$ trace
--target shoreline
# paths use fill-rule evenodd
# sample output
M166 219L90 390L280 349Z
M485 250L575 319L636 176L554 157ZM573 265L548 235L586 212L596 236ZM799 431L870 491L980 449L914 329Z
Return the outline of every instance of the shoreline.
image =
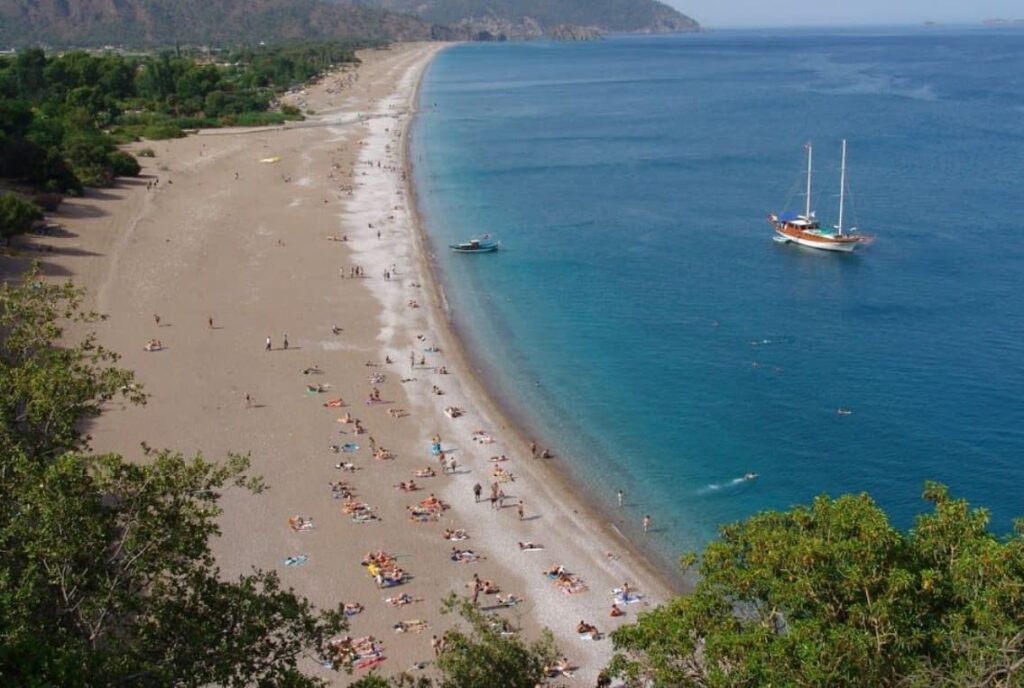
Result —
M552 541L588 543L574 553L587 563L571 566L591 582L599 578L608 590L628 579L634 588L639 582L648 603L665 601L677 591L673 581L608 523L592 502L580 497L562 470L548 461L531 461L523 428L516 426L487 390L463 342L452 325L429 234L419 208L410 148L420 99L422 77L425 67L407 99L386 106L410 110L397 135L401 148L398 164L406 179L386 178L397 186L394 196L404 198L400 212L407 212L411 230L408 253L417 266L417 284L426 289L426 341L440 343L443 361L453 375L434 379L445 386L445 402L467 409L464 417L453 423L460 428L439 431L452 423L440 417L438 405L429 397L409 401L434 407L435 426L446 441L453 433L461 467L470 466L481 484L488 467L487 460L464 427L485 428L499 440L486 453L510 455L513 468L529 507L541 509L544 519L555 518L555 523L545 527L537 541L550 545ZM573 657L574 636L556 622L572 615L564 599L547 597L542 606L561 610L558 614L545 613L530 604L536 631L545 626L554 632L563 650ZM488 555L500 559L506 574L519 575L525 589L536 595L537 584L523 575L522 562L509 554L515 540L509 541L507 526L501 531L488 530L484 539L489 544L504 538L507 548L499 554L491 547ZM390 294L372 287L385 311L380 339L397 364L401 364L405 353L394 330L403 315L393 312L388 317ZM359 208L377 206L388 191L378 189L361 195L359 189L349 205L347 230L361 232L362 220L376 228L371 210L360 213ZM610 647L593 645L587 661L580 661L585 673L594 678L611 656ZM378 119L372 123L360 164L374 165L374 139L391 133ZM469 492L452 486L442 493L466 522L474 517L461 507L460 496ZM379 269L383 266L375 248L354 243L356 261L363 255ZM607 619L607 605L601 604L594 610L579 614L591 618L598 614ZM375 147L377 155L388 150L388 145ZM404 220L395 205L396 223ZM398 256L405 255L402 246L397 247ZM460 479L468 488L470 479Z
M466 374L461 381L469 388L466 395L486 410L484 416L495 419L495 425L510 433L518 450L528 456L531 439L541 446L557 446L546 442L544 433L533 431L530 421L515 409L495 388L496 381L487 375L460 329L467 326L459 322L452 312L445 291L445 275L436 254L419 201L420 194L415 184L414 165L411 149L418 111L409 122L403 153L408 171L406 185L412 211L412 222L417 231L421 262L428 279L438 330L450 356ZM584 518L590 517L606 537L626 551L645 569L648 576L660 582L664 592L675 595L685 592L688 584L686 577L668 558L631 540L613 521L614 508L604 504L588 490L582 479L573 474L574 468L558 463L568 461L564 452L558 450L552 458L528 462L529 470L536 477L555 481L560 490L576 503ZM413 99L419 104L422 78Z

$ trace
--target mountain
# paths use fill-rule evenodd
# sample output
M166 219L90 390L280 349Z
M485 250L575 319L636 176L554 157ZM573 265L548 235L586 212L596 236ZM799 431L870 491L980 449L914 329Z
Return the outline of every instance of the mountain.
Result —
M555 27L564 32L567 27L584 27L605 32L636 32L657 33L695 31L700 29L699 24L691 18L660 2L653 0L335 0L345 3L411 14L430 22L446 25L475 37L485 33L498 38L534 38L552 34Z
M0 0L0 48L32 45L162 47L178 43L196 45L220 45L279 41L294 39L421 40L453 37L441 27L434 27L422 19L366 6L332 3L325 0Z

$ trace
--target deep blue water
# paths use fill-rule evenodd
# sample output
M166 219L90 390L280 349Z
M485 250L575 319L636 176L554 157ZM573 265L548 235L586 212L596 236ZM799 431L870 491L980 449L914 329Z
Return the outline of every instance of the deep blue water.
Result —
M559 451L571 472L607 504L620 486L628 492L627 525L635 528L645 512L654 516L656 548L671 554L714 538L718 526L764 509L806 503L819 493L870 492L904 528L926 507L920 500L924 480L935 479L991 511L995 530L1007 531L1024 506L1024 31L903 29L872 31L732 32L680 37L622 37L598 43L460 45L441 53L426 75L414 146L418 190L456 320L505 401ZM805 141L815 142L818 214L834 221L840 142L847 137L854 222L879 239L861 255L841 256L775 244L765 219L767 212L797 208ZM502 251L488 256L453 256L443 245L485 230L501 235ZM730 484L749 470L760 474L755 482Z

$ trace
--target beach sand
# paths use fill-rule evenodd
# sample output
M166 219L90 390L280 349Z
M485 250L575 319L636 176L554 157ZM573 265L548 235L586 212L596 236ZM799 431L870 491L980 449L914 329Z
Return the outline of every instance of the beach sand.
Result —
M227 494L215 553L226 577L257 568L278 570L284 582L320 606L359 601L365 610L350 619L352 636L374 635L385 647L384 675L432 660L431 639L455 621L438 610L449 591L466 596L474 573L526 601L501 612L533 638L543 626L551 628L563 653L580 667L571 683L589 686L611 655L610 640L581 641L574 629L581 618L606 631L669 597L670 585L570 489L555 460L532 459L524 440L483 392L449 326L407 180L406 144L421 75L442 44L406 44L362 53L359 70L335 73L290 99L316 112L306 122L262 130L211 130L180 140L138 144L156 151L155 159L142 158L145 176L68 202L53 219L67 230L52 237L20 240L29 257L41 257L45 275L71 278L91 291L89 305L110 316L99 328L102 343L119 352L152 397L144 408L113 406L90 428L94 449L139 458L141 442L216 458L246 452L271 488L262 495ZM391 552L412 578L402 586L380 590L360 562L366 551ZM380 520L355 524L332 494L331 481L347 481ZM555 563L582 577L589 591L566 595L541 573ZM645 596L620 619L610 619L611 589L625 582ZM436 521L410 522L406 509L433 494L451 506ZM495 465L515 475L515 482L504 482L505 509L492 509L489 499ZM454 475L444 475L431 447L434 434L459 465ZM428 465L439 475L415 480L424 490L407 493L393 487ZM354 678L324 670L311 656L304 667L343 686ZM415 619L427 621L425 632L395 633L394 624ZM452 545L481 555L477 563L451 562ZM387 605L383 598L405 593L423 601L400 608ZM297 533L288 526L293 515L313 520L314 529ZM468 530L469 540L450 543L441 536L445 528ZM364 435L337 420L347 412L362 422ZM370 445L389 448L395 459L375 460ZM309 558L301 566L284 566L285 558L301 554ZM521 552L522 540L545 545L542 551ZM151 338L162 341L162 351L143 350ZM452 419L443 410L459 406L466 414ZM340 461L356 464L354 473L334 468ZM495 595L480 595L481 607L495 604ZM342 408L324 407L336 397L345 400ZM483 487L484 500L474 500L475 483ZM351 454L330 447L359 444ZM365 403L377 387L381 403ZM7 260L7 270L25 263ZM522 499L525 519L516 514ZM364 277L349 276L359 266Z

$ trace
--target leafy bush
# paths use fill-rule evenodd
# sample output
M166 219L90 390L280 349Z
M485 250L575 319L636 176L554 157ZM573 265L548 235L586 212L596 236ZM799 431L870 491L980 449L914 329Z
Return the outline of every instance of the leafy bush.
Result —
M36 205L17 194L8 192L0 196L0 236L6 243L13 236L26 233L32 226L34 222L42 218L42 213Z
M239 126L257 126L278 125L283 124L288 119L280 113L262 112L250 112L239 114L235 119L235 123Z
M141 171L141 166L134 156L122 151L115 151L108 156L111 169L115 177L137 177Z
M181 138L186 135L177 124L171 123L165 123L163 124L155 124L144 127L142 131L142 136L147 139L152 140L163 140L177 138Z
M284 103L280 109L282 114L286 116L301 116L301 111L298 107L294 105L289 103Z

